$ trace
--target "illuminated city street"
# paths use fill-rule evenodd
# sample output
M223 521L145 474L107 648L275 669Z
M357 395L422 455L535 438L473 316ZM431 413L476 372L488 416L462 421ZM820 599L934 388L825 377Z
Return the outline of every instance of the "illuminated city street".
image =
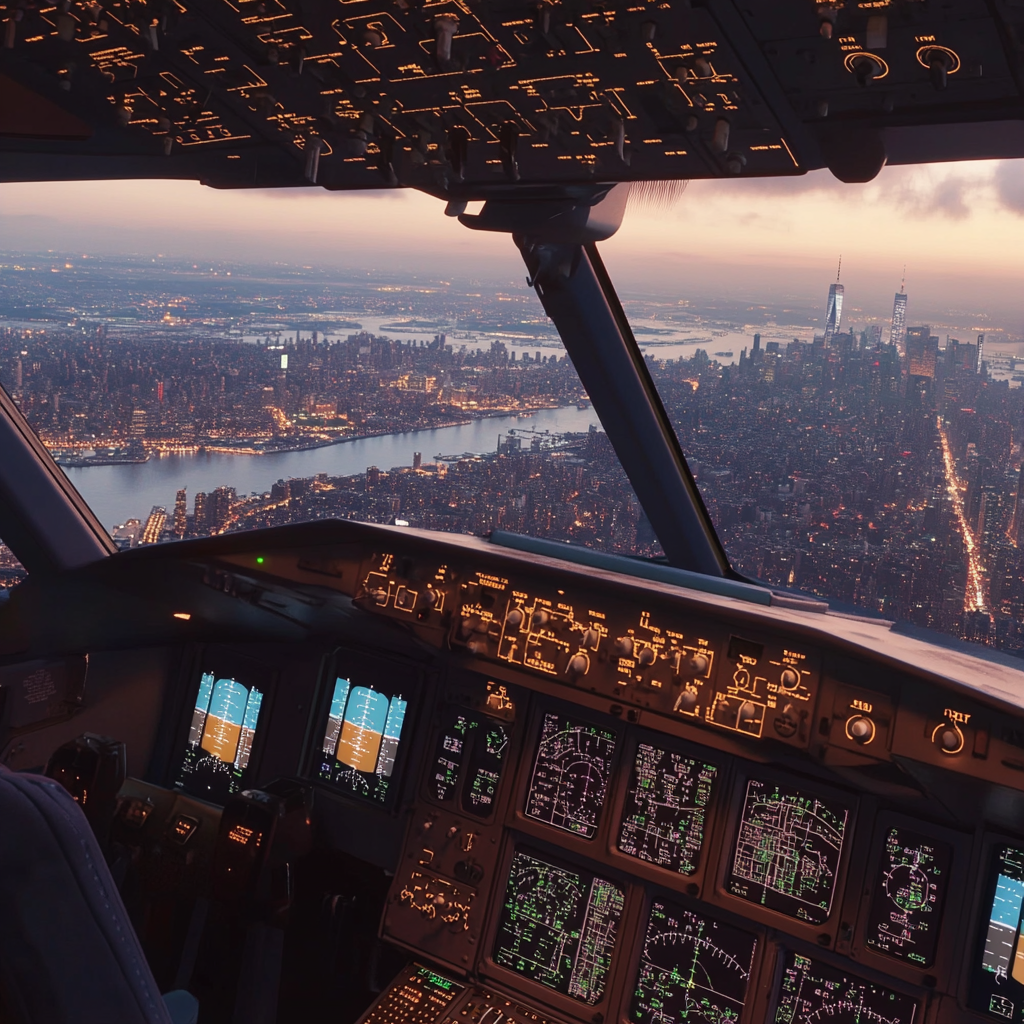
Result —
M965 594L965 611L987 611L985 573L979 546L965 514L962 487L958 477L947 433L940 420L938 427L942 445L943 459L948 492L952 501L955 516L966 548L967 566L967 586Z

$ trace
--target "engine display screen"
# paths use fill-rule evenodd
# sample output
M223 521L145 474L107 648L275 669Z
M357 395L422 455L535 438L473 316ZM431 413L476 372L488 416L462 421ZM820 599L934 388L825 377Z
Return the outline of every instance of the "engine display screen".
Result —
M350 793L380 803L386 801L400 745L408 703L400 693L386 693L367 685L354 685L350 679L339 677L335 680L322 746L322 755L317 773L318 778Z
M174 788L220 804L243 787L257 731L264 694L263 689L237 678L211 670L204 670L201 675L184 754L174 781Z
M996 1020L1024 1021L1024 848L1002 844L996 847L984 897L981 930L971 974L970 1006Z
M601 1001L611 969L616 937L625 903L625 893L617 884L585 871L518 848L513 855L492 956L493 962L592 1007Z
M734 895L790 917L816 924L824 923L829 917L839 871L850 810L836 802L832 803L780 783L750 779L747 784L728 883L728 891Z
M874 880L871 907L866 937L867 945L882 953L921 967L930 966L934 960L942 911L950 878L952 851L950 845L903 828L894 827L887 830L878 872Z
M544 715L524 813L528 817L587 839L593 838L596 834L612 771L616 742L615 733L552 712Z
M817 1024L822 1021L870 1022L874 1024L913 1024L919 1006L913 998L797 953L788 952L785 957L775 1017L776 1024Z
M434 799L444 803L458 803L464 812L480 818L488 817L493 809L505 759L509 750L510 732L506 725L462 709L453 709L448 712L438 733L429 787Z
M757 944L757 937L742 930L663 901L655 900L651 906L628 1018L635 1024L666 1024L671 1021L691 1024L728 1024L739 1020L747 995Z
M718 770L715 765L683 756L642 742L638 747L624 804L617 845L622 853L683 875L693 874L697 869L704 837L706 814Z

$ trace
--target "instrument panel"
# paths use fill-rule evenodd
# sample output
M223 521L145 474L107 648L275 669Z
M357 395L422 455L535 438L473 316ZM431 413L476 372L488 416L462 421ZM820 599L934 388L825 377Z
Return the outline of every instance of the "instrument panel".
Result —
M1024 1020L1024 774L1016 768L1023 710L989 693L1020 671L934 652L932 665L909 663L904 650L886 654L866 626L683 592L676 588L502 555L482 559L479 542L438 544L413 556L411 540L389 552L354 552L329 560L274 553L259 556L268 574L301 589L309 581L348 595L354 623L377 623L396 638L394 652L357 637L324 652L297 766L323 796L317 813L335 818L334 832L399 828L378 934L413 960L367 1015L366 1021L596 1024L845 1020L913 1024L917 1021ZM180 758L169 774L178 789L196 794L185 768L215 756L236 786L252 786L288 688L272 667L207 647L190 663L189 716ZM973 688L940 677L934 666L940 660L987 671ZM245 555L224 560L242 573Z

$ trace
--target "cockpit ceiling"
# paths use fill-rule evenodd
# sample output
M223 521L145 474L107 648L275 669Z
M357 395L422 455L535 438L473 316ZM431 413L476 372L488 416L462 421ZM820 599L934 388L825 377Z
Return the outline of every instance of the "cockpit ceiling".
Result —
M90 1L6 0L0 4L0 181L122 177L194 178L219 188L318 185L332 190L409 186L456 198L482 197L498 187L619 181L789 175L828 165L842 180L868 180L886 162L1024 156L1020 0L866 0L841 4L803 0L710 0L706 3L648 0L468 3L462 0L100 0Z

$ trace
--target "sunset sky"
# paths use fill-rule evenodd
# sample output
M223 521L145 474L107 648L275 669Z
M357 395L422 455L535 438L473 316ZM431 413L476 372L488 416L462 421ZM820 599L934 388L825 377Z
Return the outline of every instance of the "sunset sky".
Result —
M691 182L683 197L668 208L631 209L619 234L601 247L620 292L694 299L721 296L750 302L823 300L841 253L847 300L855 320L887 316L905 263L911 320L929 319L968 329L1002 328L1011 336L1024 336L1024 162L1008 161L887 168L869 185L842 185L824 170L799 178ZM0 184L0 245L5 251L162 254L202 259L323 264L374 271L385 267L435 277L480 278L522 283L524 269L508 237L474 234L444 215L442 202L416 192L330 193L317 189L220 192L189 182L130 181Z

